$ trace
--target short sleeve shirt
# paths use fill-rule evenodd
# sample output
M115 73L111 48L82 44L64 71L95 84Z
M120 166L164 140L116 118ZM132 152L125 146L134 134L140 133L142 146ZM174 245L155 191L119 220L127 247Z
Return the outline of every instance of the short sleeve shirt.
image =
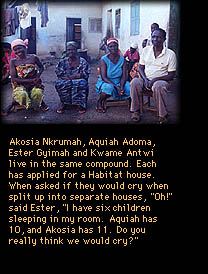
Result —
M165 47L163 49L160 55L155 58L153 48L153 46L148 46L143 49L140 60L140 65L144 65L145 67L145 72L146 76L150 81L154 78L164 76L168 74L168 72L175 71L176 71L176 54L171 50Z
M129 49L125 52L124 57L128 57L129 61L131 61L135 59L135 60L139 61L140 57L139 54L140 53L136 50L132 55Z

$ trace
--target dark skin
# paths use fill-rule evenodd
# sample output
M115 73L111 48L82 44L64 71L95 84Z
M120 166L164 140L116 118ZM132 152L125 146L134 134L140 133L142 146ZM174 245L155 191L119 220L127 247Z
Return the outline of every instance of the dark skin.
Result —
M153 33L153 31L158 29L159 28L158 25L157 25L153 23L151 26L151 33Z
M66 54L69 58L69 62L71 67L76 68L78 67L80 63L80 59L78 55L77 56L77 51L76 47L75 47L71 45L70 45L68 46L67 46L66 50ZM84 78L84 75L82 73L78 73L73 75L68 76L68 75L63 76L59 76L59 78L66 80L80 79Z
M39 81L40 77L40 76L44 70L44 68L38 57L35 55L31 55L27 54L27 50L25 46L20 45L18 46L13 47L15 54L19 57L15 59L11 59L10 66L10 73L12 81L21 84L34 84L34 85ZM17 75L16 66L20 65L24 65L25 64L33 64L37 66L39 70L37 74L37 77L33 79L23 79L18 77Z
M130 51L132 56L136 50L137 49L135 49L131 47L130 46ZM132 59L134 60L128 61L133 64L136 62L138 62L138 60L137 59ZM125 60L127 57L126 55Z
M146 77L145 70L145 65L140 65L139 68L139 72L141 76L144 81L144 85L146 89L151 90L154 83L159 80L163 80L168 82L172 80L175 76L175 71L168 72L168 74L164 76L154 78L151 80L150 80ZM162 33L158 30L154 30L152 34L152 40L154 55L156 59L161 53L163 49L163 45L165 40L165 38Z
M131 47L130 48L131 55L133 55L135 52L137 50ZM132 61L130 62L134 63L138 61L137 59L130 60Z
M111 84L112 84L117 91L120 96L122 96L124 93L124 86L126 82L126 62L124 59L124 63L122 69L122 76L120 82L120 87L119 87L107 78L107 66L103 59L102 61L101 59L100 69L100 73L102 78L104 82ZM107 59L108 57L112 63L116 64L119 60L120 56L118 52L118 44L114 42L112 42L108 45L108 49L110 53L107 55ZM109 97L111 97L110 96L102 92L101 93L97 103L97 108L103 107L102 106L103 101Z
M119 87L116 85L111 81L107 78L107 66L103 59L102 61L101 59L101 63L100 70L101 76L104 82L111 84L115 87L119 94L120 95L122 96L124 92L124 86L126 82L125 72L126 70L126 62L124 59L124 64L122 70L122 76L120 82L120 86L122 87ZM119 61L120 56L118 53L118 44L114 42L113 42L109 44L108 49L110 53L106 56L110 59L110 61L115 64Z

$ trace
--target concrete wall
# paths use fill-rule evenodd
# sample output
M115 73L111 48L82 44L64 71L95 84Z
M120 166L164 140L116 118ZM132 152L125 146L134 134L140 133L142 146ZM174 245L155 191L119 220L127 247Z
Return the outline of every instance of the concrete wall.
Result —
M100 2L80 2L82 1L74 2L56 2L48 1L48 14L49 20L46 27L41 27L41 17L40 13L37 9L37 6L35 2L29 2L31 14L32 17L36 17L36 33L37 55L49 55L51 51L55 51L58 56L65 50L66 36L66 18L81 18L82 28L82 49L88 49L88 54L95 58L99 53L99 44L102 38L102 33L88 33L88 26L89 18L101 18L102 14L102 8ZM15 35L3 38L5 42L10 42L20 37L20 32L18 28Z
M36 13L37 17L37 53L40 55L47 54L51 51L55 51L59 56L65 48L66 36L66 18L81 18L82 28L82 49L88 49L88 55L94 55L96 56L99 52L97 41L100 41L102 37L102 33L88 33L88 21L89 17L101 18L101 4L91 3L89 2L87 6L83 7L83 3L79 2L73 3L74 2L64 3L49 2L48 8L49 22L47 23L47 27L43 28L41 26L41 22L38 18L38 14L34 11L34 15Z
M38 53L43 54L47 53L51 51L55 51L59 54L65 49L66 35L66 18L81 18L82 30L82 49L88 49L88 55L97 55L99 51L98 44L97 42L101 40L102 36L102 33L88 33L88 22L89 17L101 18L101 4L97 4L94 2L89 2L85 7L82 2L74 2L57 3L49 2L48 13L49 17L49 21L46 28L40 28L40 20L38 20L37 31L37 37Z
M103 37L106 33L107 23L107 11L112 8L112 13L113 31L115 35L115 10L121 8L121 23L120 27L121 27L120 33L121 33L119 41L120 43L120 49L123 53L129 48L131 43L134 42L138 43L140 53L142 49L142 41L150 36L150 27L152 23L158 23L160 27L167 31L168 31L170 5L170 1L151 1L153 2L147 1L140 1L140 35L130 36L130 12L131 14L130 5L130 1L117 1L113 2L108 2L104 3L102 11L103 23Z
M150 37L150 27L153 22L157 23L164 29L168 32L170 8L170 1L140 1L140 35L130 36L130 5L131 1L111 1L96 2L94 1L90 2L86 1L82 2L48 2L48 8L49 22L47 23L47 27L41 27L41 18L40 13L37 9L35 2L29 2L31 10L32 16L36 18L36 31L37 55L49 55L50 51L56 51L57 56L61 56L61 52L65 50L66 34L66 17L77 18L81 18L82 26L82 49L88 49L88 55L95 57L99 55L103 51L99 51L99 44L102 38L106 35L107 23L107 11L112 9L112 19L113 31L115 35L115 10L121 8L121 28L120 33L121 33L119 41L120 43L120 48L123 54L129 47L131 43L134 42L138 43L140 53L143 47L141 46L143 39ZM102 33L88 33L88 26L89 18L102 18ZM18 37L19 34L18 29L15 36L6 37L4 40L9 42Z

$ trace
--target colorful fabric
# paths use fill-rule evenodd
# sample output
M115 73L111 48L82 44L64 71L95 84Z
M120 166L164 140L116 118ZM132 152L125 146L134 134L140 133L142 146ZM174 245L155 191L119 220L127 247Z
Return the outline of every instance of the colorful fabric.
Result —
M84 58L80 57L80 62L77 68L74 68L70 65L68 57L64 58L65 59L60 60L55 70L57 77L61 77L75 75L81 72L84 76L84 78L80 79L69 80L60 78L56 81L55 87L58 94L62 103L72 105L79 105L86 109L87 108L88 90L88 79L90 71L90 69L88 63Z
M13 94L12 95L15 101L19 103L21 105L25 105L26 108L30 107L37 108L40 106L43 98L44 86L43 86L40 78L39 77L35 84L33 83L24 83L20 84L12 81ZM37 76L37 70L34 64L26 64L22 65L16 66L17 76L19 78L31 79L35 79Z
M112 84L109 84L103 81L101 75L100 75L97 82L96 87L96 93L99 94L102 92L107 94L113 97L113 99L117 99L117 100L129 98L130 96L130 86L128 80L125 84L124 89L124 95L121 97L118 93L117 91ZM120 56L119 60L116 64L112 63L108 57L107 56L103 56L102 58L106 64L107 66L107 78L115 84L120 87L120 82L122 75L123 71L122 69L124 62L124 57L122 56Z
M37 70L35 65L33 64L22 64L24 65L20 65L16 66L16 69L18 78L33 79L37 78ZM26 89L39 88L44 89L44 87L40 78L38 80L35 84L33 83L28 83L18 84L17 82L13 82L12 80L12 85L13 87L22 86L26 88Z
M132 68L129 74L130 74L131 78L134 79L132 78L137 78L141 77L139 71L139 62L136 62Z

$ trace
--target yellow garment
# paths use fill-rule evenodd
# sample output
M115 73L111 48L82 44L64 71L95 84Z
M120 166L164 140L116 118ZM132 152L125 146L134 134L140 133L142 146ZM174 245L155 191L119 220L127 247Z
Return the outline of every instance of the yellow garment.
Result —
M43 97L43 91L41 88L37 88L33 87L31 91L27 91L23 86L19 86L15 88L14 87L12 95L15 101L21 105L24 105L26 108L27 109L30 107L37 109L40 107Z

